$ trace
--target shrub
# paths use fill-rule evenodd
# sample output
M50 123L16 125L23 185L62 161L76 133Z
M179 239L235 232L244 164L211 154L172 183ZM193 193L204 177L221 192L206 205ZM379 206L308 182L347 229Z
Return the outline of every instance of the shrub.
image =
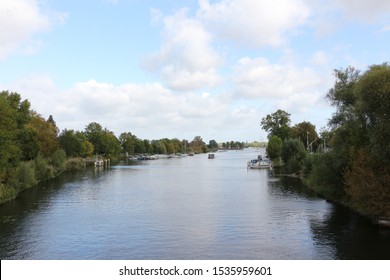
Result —
M341 200L345 197L345 194L342 182L343 182L343 176L342 172L343 168L340 164L338 157L333 153L328 153L324 154L313 154L308 156L305 160L303 166L304 182L305 180L306 185L320 194L330 199L334 199Z
M55 151L51 157L51 158L50 162L54 169L54 175L57 175L65 171L66 154L64 150L60 149L56 151Z
M364 149L360 149L353 157L351 167L345 174L345 180L347 187L347 193L353 206L369 215L390 217L390 167L378 164L370 154Z
M281 150L281 157L285 165L284 168L284 172L292 174L296 173L295 174L299 173L302 168L303 164L305 158L307 153L303 144L301 140L295 139L288 139L284 141L283 142Z
M14 191L19 192L23 190L31 187L37 184L37 181L35 177L35 169L34 162L30 161L31 162L20 162L17 168L16 169L15 175L11 180L11 186L16 190Z
M67 171L74 170L83 170L85 167L85 161L81 158L71 158L66 161L66 169Z
M35 175L38 182L43 181L50 179L54 177L53 167L49 165L48 164L47 160L43 158L44 157L40 154L39 153L35 160Z
M0 204L4 203L15 198L16 196L16 192L14 188L7 186L3 184L0 184Z

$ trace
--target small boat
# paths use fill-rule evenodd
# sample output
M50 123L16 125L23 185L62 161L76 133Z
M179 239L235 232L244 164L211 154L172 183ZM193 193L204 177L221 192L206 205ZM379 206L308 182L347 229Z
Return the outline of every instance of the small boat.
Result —
M379 227L384 228L390 228L390 219L382 218L378 218L375 222Z
M213 153L209 154L208 155L208 159L214 159L215 158L215 154L211 154Z
M259 154L258 159L254 159L247 162L247 168L252 169L272 169L271 161L268 159L263 159L261 155L260 156Z

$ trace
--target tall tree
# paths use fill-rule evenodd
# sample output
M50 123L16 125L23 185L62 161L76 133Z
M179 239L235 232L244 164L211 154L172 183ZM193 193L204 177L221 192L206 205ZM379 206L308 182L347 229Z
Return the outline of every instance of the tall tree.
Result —
M217 150L218 148L218 143L214 140L210 140L208 146L209 149L212 150Z
M134 154L137 137L131 133L129 132L125 132L120 134L119 139L120 144L124 152L130 154Z
M29 126L37 132L37 136L39 141L40 148L40 152L46 157L51 156L59 147L59 143L57 137L57 133L58 128L50 121L46 120L41 116L33 111L31 121Z
M363 139L367 141L367 148L374 157L383 164L390 165L390 67L387 63L380 65L372 65L366 73L363 74L356 85L355 91L357 102L357 120L364 133L370 137Z
M94 148L94 153L105 155L109 157L112 156L118 156L121 151L121 147L119 141L114 134L114 133L105 128L104 130L99 123L93 122L86 126L85 131L88 140L93 144Z
M266 149L267 156L273 161L278 159L281 155L282 141L278 136L271 136L271 138L270 138L267 146Z
M24 131L31 118L30 109L30 103L26 100L22 101L21 97L18 93L6 91L1 91L0 94L0 184L6 180L6 172L9 167L16 166L23 156L23 151L20 144L19 136L23 136L24 138L35 135L33 131Z
M206 145L201 136L195 136L193 140L192 140L190 144L192 148L194 153L203 153L207 152L207 148Z
M300 123L295 125L292 129L292 134L293 138L297 138L301 140L302 141L304 145L306 150L311 151L315 151L318 147L319 141L315 126L309 122L302 122Z
M268 132L268 138L272 137L273 136L278 136L282 141L289 138L291 135L291 129L290 125L291 123L290 114L283 110L278 109L275 113L267 115L266 117L262 118L260 126L267 132Z
M61 132L59 136L59 140L61 148L65 151L67 156L76 157L85 157L93 154L93 143L89 142L85 134L79 131L69 130L66 129Z

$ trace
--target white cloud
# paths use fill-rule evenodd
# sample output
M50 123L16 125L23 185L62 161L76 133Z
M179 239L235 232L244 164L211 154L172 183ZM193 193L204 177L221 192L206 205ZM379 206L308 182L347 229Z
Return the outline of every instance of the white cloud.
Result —
M252 99L261 98L285 98L297 94L308 92L317 88L321 81L321 80L317 73L307 67L302 68L289 64L270 64L267 59L259 57L260 58L250 58L246 57L239 60L237 65L234 67L233 80L236 86L236 95L242 98L248 98Z
M44 13L36 0L1 0L0 5L0 59L4 59L8 55L14 52L21 51L25 53L29 53L34 52L36 48L40 46L41 42L32 39L34 34L47 31L50 29L54 22L58 22L62 23L65 19L67 15L54 12Z
M199 94L193 93L177 94L157 83L149 84L127 84L115 85L92 80L77 83L65 90L61 90L56 87L55 83L50 77L43 75L34 75L18 81L7 87L22 94L22 99L29 99L33 109L45 117L52 115L60 128L83 130L87 124L94 121L113 131L118 135L122 132L131 132L142 138L154 139L166 137L180 137L190 140L197 135L219 137L222 133L218 133L225 124L226 119L231 115L229 104L230 100L223 99L218 96L214 96L206 92Z
M208 0L199 0L199 7L198 16L208 27L216 32L220 37L233 41L238 44L249 45L253 47L271 46L278 47L285 43L286 36L293 34L298 27L306 22L309 16L309 10L304 1L298 0L272 0L264 1L242 0L222 0L213 4Z
M305 67L301 67L293 62L287 62L271 64L267 59L261 57L255 58L250 58L246 57L239 60L233 69L233 81L234 99L251 104L258 104L262 116L280 109L285 110L293 115L297 119L305 120L305 116L310 113L313 119L315 114L317 119L319 119L323 110L328 107L324 100L324 96L333 81L330 71L328 74L326 67L316 67L315 70L309 66ZM317 52L313 56L317 63L321 63L326 64L326 54L322 52ZM323 121L326 121L326 117L323 117ZM255 105L250 106L255 109Z
M316 51L313 55L311 61L312 64L316 66L329 68L329 57L327 53L323 51Z
M348 17L365 21L372 21L377 19L385 15L390 13L390 1L386 0L335 0L336 4L343 9Z
M222 62L222 57L213 48L211 44L212 37L210 33L206 31L201 22L195 19L188 17L186 9L183 9L170 16L165 17L163 21L164 26L163 35L163 43L159 52L148 56L143 62L143 66L148 70L157 73L166 83L169 88L176 90L191 90L215 86L221 82L221 78L216 69ZM152 14L156 14L155 10Z

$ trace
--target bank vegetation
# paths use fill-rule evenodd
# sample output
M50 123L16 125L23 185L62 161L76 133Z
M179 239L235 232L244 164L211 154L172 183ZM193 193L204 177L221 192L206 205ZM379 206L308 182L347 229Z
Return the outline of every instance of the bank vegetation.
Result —
M261 122L261 127L268 132L268 139L267 154L273 160L275 164L281 166L282 173L293 174L302 178L306 185L328 199L341 203L363 214L373 218L390 218L390 66L386 63L381 65L373 65L364 73L351 67L334 71L336 79L334 85L325 96L335 109L335 113L330 117L327 128L323 128L318 135L315 126L308 122L304 122L291 126L290 114L281 109L263 118Z

